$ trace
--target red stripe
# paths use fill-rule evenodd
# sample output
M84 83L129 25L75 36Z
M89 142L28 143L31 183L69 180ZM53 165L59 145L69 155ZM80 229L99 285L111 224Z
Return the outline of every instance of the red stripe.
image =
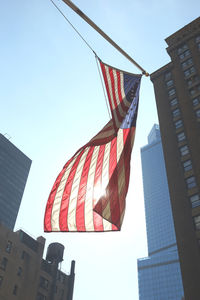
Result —
M50 232L52 231L51 222L51 217L53 205L56 193L59 186L61 180L67 168L70 163L74 158L74 155L65 165L62 170L59 174L55 182L51 191L47 202L45 214L44 221L44 231L46 232Z
M83 149L79 155L78 156L71 169L69 176L67 180L63 194L60 210L60 216L59 220L60 230L63 231L69 231L67 221L68 212L69 204L69 200L73 183L74 178L78 165L83 154L85 150Z
M105 148L105 145L101 145L99 150L97 162L95 171L94 186L94 190L96 185L96 187L100 186L101 188L102 184L102 171ZM102 217L94 211L93 210L93 215L94 231L102 231L104 230L103 225ZM93 193L93 208L94 208L96 204L99 199L95 199L95 195Z
M121 91L122 89L120 77L120 73L122 72L117 72L118 76L117 77L118 85L117 83L118 89L118 94L119 100L121 104L122 109L125 113L126 111L127 113L128 109L124 103L124 99L122 97Z
M110 202L111 219L111 223L112 223L117 226L120 218L119 209L118 187L117 180L117 138L115 138L111 143L110 161L109 166L109 170L110 178L108 188L108 198Z
M87 185L88 175L93 152L94 151L94 147L91 147L88 152L84 165L81 177L78 194L77 200L76 219L77 231L86 231L85 224L85 217L84 213L85 205L85 201Z
M103 64L100 62L101 67L103 75L106 88L109 102L112 116L113 120L115 120L113 112L111 98L109 90L108 82L106 73L104 64ZM117 131L116 123L114 122L113 121L114 125L113 123L115 131Z
M111 85L113 97L113 101L114 101L115 108L111 110L115 110L116 114L117 114L117 118L120 123L123 121L123 117L120 115L119 108L118 106L116 97L115 92L115 84L113 72L113 69L109 68L109 72L111 81ZM120 72L115 71L118 73ZM114 118L114 113L113 116ZM116 116L115 119L116 121Z

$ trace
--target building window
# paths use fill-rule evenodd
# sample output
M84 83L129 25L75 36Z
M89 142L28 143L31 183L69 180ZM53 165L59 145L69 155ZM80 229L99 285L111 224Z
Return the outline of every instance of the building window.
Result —
M0 276L0 288L3 282L3 276Z
M192 102L193 102L193 106L197 106L200 102L200 97L197 97L193 99Z
M189 49L179 55L180 60L181 60L190 55L190 50Z
M175 95L175 89L172 89L168 91L168 95L171 96Z
M192 164L191 160L188 160L183 163L184 170L185 172L191 170L192 168Z
M172 76L171 72L167 72L166 74L165 72L165 80L167 80L171 79L171 74Z
M184 69L193 63L192 58L190 58L188 59L181 64L182 68L183 69Z
M13 289L13 295L17 295L18 290L18 286L16 284Z
M196 180L194 176L190 176L192 177L188 177L186 180L187 185L188 189L190 189L196 186Z
M184 76L187 77L194 73L195 73L195 69L193 66L184 71Z
M20 267L19 266L17 273L18 276L21 276L22 272L22 268Z
M187 79L187 83L188 87L190 87L196 83L200 82L199 81L199 76L196 75L192 76L188 81Z
M177 117L180 116L180 109L178 108L172 111L173 117Z
M191 91L189 91L191 96L192 96L199 92L200 90L200 85L197 85L193 88L189 90Z
M180 142L184 140L185 140L186 137L184 132L182 132L178 134L177 135L178 142Z
M196 194L190 197L190 201L192 206L192 208L199 206L200 206L200 198L199 194Z
M40 293L38 293L37 296L37 298L35 299L40 300L46 300L48 298L46 296Z
M194 221L196 230L200 230L200 215L195 217L194 216Z
M10 241L8 241L6 247L6 252L9 253L11 252L12 244L12 242Z
M182 157L183 156L189 154L189 150L187 145L180 147L180 152Z
M173 86L173 80L168 80L166 83L166 85L168 88L172 86Z
M178 102L177 99L178 98L175 98L171 100L170 103L171 107L175 106Z
M179 120L174 123L175 125L176 130L177 129L183 127L183 123L182 120Z
M7 258L3 257L1 261L0 267L2 270L6 270L7 262L8 262Z
M29 254L25 251L23 251L22 250L21 259L25 260L29 258Z
M185 44L183 45L180 47L179 47L177 51L178 53L179 54L183 52L188 49L188 46Z
M198 35L195 39L196 43L199 43L200 41L200 35Z
M40 287L44 288L44 289L48 290L49 282L47 279L41 276L40 279Z
M196 112L196 115L199 119L200 117L200 110L199 108Z

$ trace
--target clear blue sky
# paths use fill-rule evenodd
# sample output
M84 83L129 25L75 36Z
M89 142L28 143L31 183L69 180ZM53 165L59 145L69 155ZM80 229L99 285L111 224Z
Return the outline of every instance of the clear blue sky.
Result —
M65 246L65 259L62 266L64 271L68 271L71 259L76 260L76 277L74 293L74 300L106 300L115 299L138 300L137 259L147 255L140 152L140 148L146 144L148 134L157 118L153 87L149 78L143 77L141 86L140 101L135 144L132 155L130 187L127 198L127 206L122 232L90 234L72 233L43 234L43 217L47 199L55 179L65 163L74 153L79 148L92 138L105 124L109 118L93 53L85 45L57 11L49 0L7 0L0 3L0 114L0 132L9 134L11 141L33 161L15 229L21 228L34 237L42 235L46 238L46 245L53 241L62 242ZM200 15L200 0L147 0L74 0L74 3L78 6L140 64L150 73L169 62L164 39ZM61 1L54 0L91 45L103 61L122 69L135 73L139 71Z

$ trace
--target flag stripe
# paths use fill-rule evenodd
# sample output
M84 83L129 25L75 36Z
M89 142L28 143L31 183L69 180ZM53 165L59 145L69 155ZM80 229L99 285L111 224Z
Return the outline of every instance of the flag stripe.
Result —
M69 173L68 179L65 186L62 199L60 210L59 222L60 230L63 231L68 231L68 224L67 220L69 204L69 195L70 195L73 183L73 179L75 175L77 167L81 158L84 153L84 149L83 149L78 156L75 161L73 165L70 170L70 175Z
M92 158L94 147L90 147L87 155L83 169L78 194L77 200L76 219L77 230L80 231L84 231L86 230L85 225L85 202L87 183L88 179L88 175Z
M95 146L94 149L92 156L92 157L89 170L87 184L85 202L85 225L86 231L94 231L93 212L93 191L95 174L96 166L98 158L98 155L100 148L99 146Z

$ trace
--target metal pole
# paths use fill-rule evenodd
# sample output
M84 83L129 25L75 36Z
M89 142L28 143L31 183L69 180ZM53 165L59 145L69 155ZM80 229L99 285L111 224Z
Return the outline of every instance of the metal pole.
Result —
M149 76L149 73L148 73L136 62L121 48L104 32L88 17L75 5L69 0L63 0L63 2L64 2L72 9L82 18L91 26L101 35L113 46L123 55L138 68L140 69L145 76Z

